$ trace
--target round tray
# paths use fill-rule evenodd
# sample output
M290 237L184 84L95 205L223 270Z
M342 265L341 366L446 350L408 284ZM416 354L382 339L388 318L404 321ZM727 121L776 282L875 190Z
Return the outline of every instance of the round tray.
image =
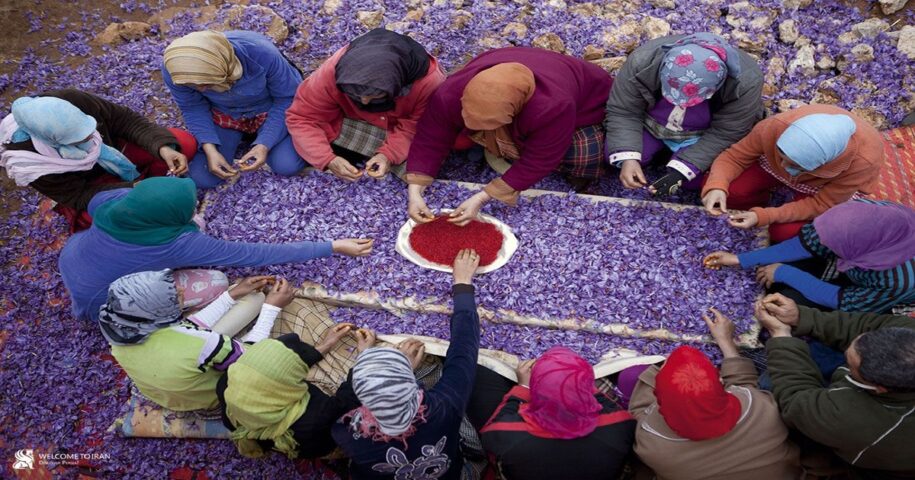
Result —
M505 265L517 249L519 244L510 227L492 216L484 214L479 214L477 220L495 225L503 236L503 242L495 260L491 264L479 267L476 273L486 273L494 271ZM445 272L452 272L452 267L428 261L412 249L409 240L410 234L417 223L409 218L399 231L396 242L395 249L398 253L411 262L422 267ZM441 209L439 215L450 213L453 209Z

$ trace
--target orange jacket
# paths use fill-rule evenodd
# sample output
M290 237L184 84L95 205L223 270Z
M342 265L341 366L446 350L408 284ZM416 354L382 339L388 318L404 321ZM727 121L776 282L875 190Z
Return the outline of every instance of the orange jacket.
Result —
M286 123L296 151L306 162L319 169L324 169L335 157L330 143L339 136L344 117L366 122L387 131L387 137L377 152L385 155L393 165L400 164L405 160L416 129L417 123L425 109L431 95L446 78L436 59L430 56L430 65L426 75L414 82L408 94L395 100L395 109L387 112L370 112L359 109L335 84L335 66L348 47L342 47L299 85L292 103L286 112Z
M771 224L811 220L828 209L851 198L857 192L868 193L877 180L884 158L884 148L882 136L874 127L853 113L832 105L808 105L766 119L758 123L746 137L726 150L716 158L711 167L708 179L702 191L703 198L709 190L718 189L728 192L729 184L756 161L765 162L765 168L788 186L801 184L820 189L815 195L772 208L755 207L750 210L758 215L758 225L763 226ZM796 177L789 175L778 160L779 156L776 143L780 136L792 122L804 116L816 113L849 115L855 122L857 127L844 152L835 159L812 171L802 173Z

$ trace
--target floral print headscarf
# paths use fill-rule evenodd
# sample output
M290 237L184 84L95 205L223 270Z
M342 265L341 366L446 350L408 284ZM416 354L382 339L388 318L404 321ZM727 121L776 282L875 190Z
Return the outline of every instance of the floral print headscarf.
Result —
M711 98L723 84L727 76L737 77L740 71L738 52L720 37L709 33L698 33L683 38L672 44L660 67L661 92L664 98L677 107L686 108L697 105Z

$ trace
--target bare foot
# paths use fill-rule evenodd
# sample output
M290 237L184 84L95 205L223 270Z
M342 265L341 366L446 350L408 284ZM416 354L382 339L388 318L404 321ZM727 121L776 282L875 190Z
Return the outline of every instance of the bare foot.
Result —
M480 258L476 251L472 249L464 249L459 252L455 259L453 267L453 284L471 284L473 275L474 275L479 264Z

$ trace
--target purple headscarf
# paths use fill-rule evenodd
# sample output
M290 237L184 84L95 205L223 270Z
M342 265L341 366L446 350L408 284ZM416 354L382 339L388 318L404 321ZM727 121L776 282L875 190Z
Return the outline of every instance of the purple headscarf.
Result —
M837 266L838 270L843 272L853 268L879 271L894 268L915 257L915 211L905 206L894 203L852 200L833 207L815 219L813 224L822 244L832 250L839 257Z

